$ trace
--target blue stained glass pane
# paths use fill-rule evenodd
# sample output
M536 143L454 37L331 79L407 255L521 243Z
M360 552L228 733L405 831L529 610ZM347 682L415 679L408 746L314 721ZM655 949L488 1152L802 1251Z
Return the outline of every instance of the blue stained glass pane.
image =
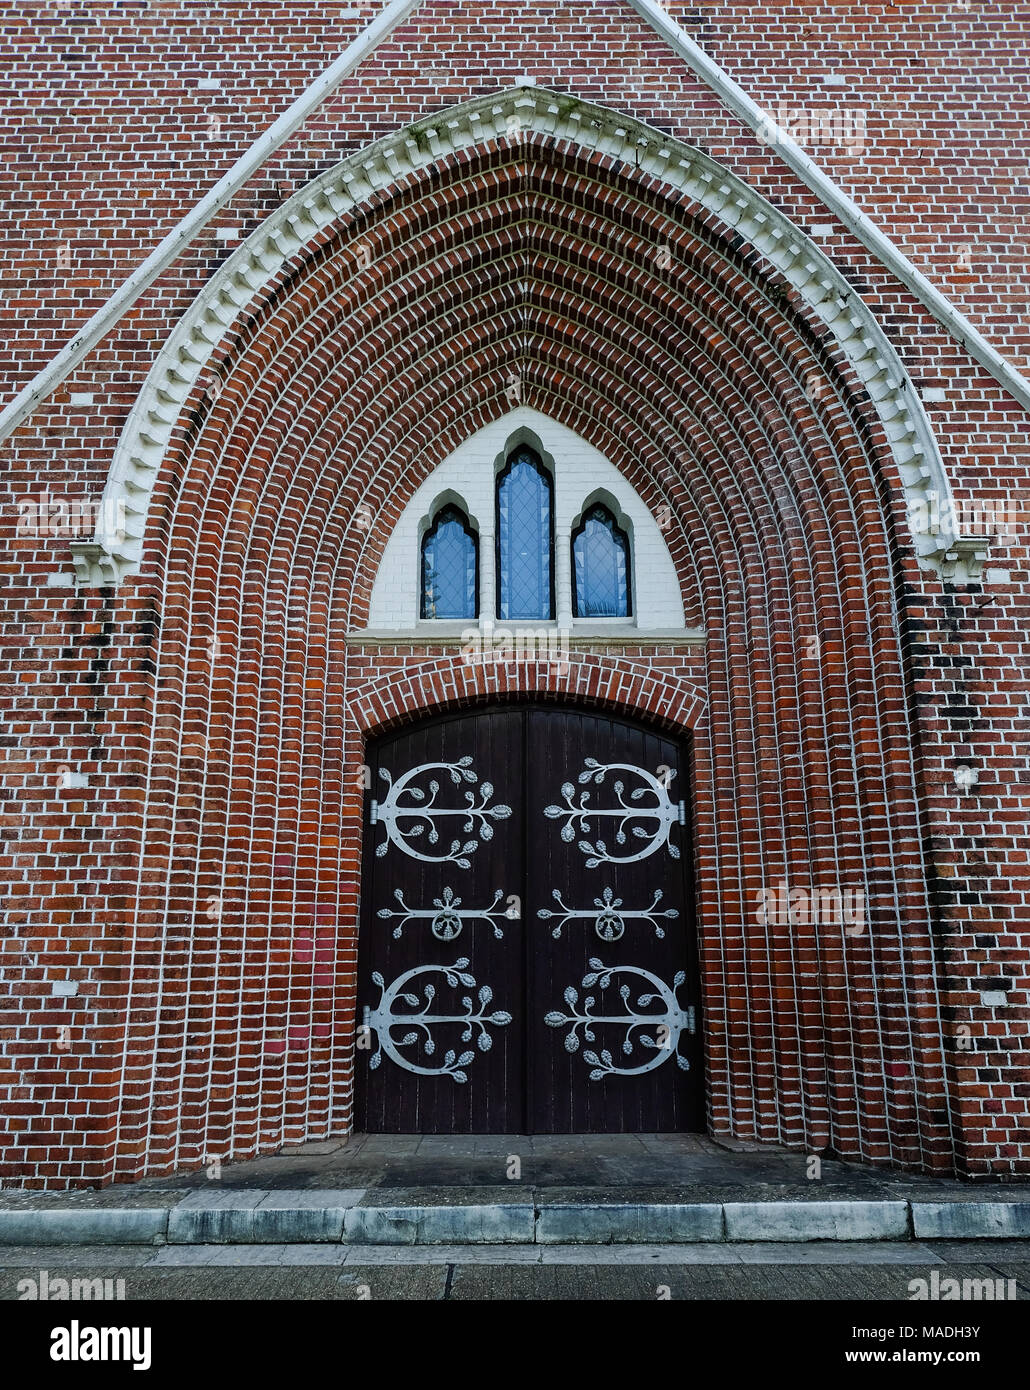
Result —
M421 616L425 618L448 619L464 619L477 617L477 545L475 536L469 531L466 519L456 507L448 506L439 513L423 541L422 588Z
M552 491L550 477L532 454L525 450L520 452L502 475L498 487L499 615L502 619L549 619L553 616L551 590L551 523Z
M604 506L596 505L587 512L573 539L573 554L575 597L574 614L579 617L630 617L629 570L629 550L627 536L616 524L613 516Z

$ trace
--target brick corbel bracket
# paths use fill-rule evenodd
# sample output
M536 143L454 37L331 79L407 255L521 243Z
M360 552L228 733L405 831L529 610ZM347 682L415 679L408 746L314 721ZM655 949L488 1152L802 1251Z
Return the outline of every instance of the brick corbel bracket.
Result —
M139 571L148 507L156 479L187 396L215 348L242 310L326 227L377 193L461 149L535 135L614 158L699 204L748 242L793 286L800 300L826 325L863 384L883 424L903 483L916 555L922 568L959 582L977 577L985 557L986 542L955 535L951 490L931 428L908 373L870 310L823 251L782 213L708 155L622 114L566 95L529 85L519 85L427 117L343 160L284 202L219 268L174 329L158 355L120 436L105 491L99 530L92 542L72 542L77 583L88 586L115 584ZM104 530L107 519L118 517L118 533Z

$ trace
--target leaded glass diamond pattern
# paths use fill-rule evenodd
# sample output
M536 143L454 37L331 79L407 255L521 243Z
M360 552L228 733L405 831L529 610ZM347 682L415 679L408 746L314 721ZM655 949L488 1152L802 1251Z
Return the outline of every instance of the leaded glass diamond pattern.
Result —
M629 548L626 535L617 525L613 516L603 505L597 504L586 513L573 538L574 612L576 617L626 617L631 614L628 575Z
M551 574L552 482L543 466L530 450L519 450L500 477L498 488L498 566L499 616L503 619L550 619L553 615Z
M448 506L439 513L423 541L422 588L421 617L435 619L468 619L477 617L477 539L470 530L466 519L457 507Z

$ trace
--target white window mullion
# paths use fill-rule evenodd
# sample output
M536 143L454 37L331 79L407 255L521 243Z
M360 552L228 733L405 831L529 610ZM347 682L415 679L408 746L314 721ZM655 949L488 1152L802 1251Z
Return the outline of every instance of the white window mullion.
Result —
M484 528L480 533L479 544L479 613L480 621L487 619L496 620L497 610L496 577L496 548L495 533L492 527L488 529Z
M558 525L555 529L554 581L555 585L555 609L558 626L562 628L570 628L572 623L571 529L567 526Z

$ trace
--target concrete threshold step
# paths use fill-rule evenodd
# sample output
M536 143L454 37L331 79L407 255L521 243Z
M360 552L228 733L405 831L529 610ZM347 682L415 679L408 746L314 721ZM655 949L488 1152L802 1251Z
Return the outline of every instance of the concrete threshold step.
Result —
M305 1190L203 1189L171 1204L79 1207L27 1204L0 1209L0 1245L169 1245L341 1243L360 1245L647 1244L974 1239L1024 1239L1030 1237L1030 1201L960 1199L939 1201L877 1199L716 1201L655 1201L568 1199L528 1196L502 1200L462 1200L458 1190L442 1201L437 1192L388 1194L376 1189Z

